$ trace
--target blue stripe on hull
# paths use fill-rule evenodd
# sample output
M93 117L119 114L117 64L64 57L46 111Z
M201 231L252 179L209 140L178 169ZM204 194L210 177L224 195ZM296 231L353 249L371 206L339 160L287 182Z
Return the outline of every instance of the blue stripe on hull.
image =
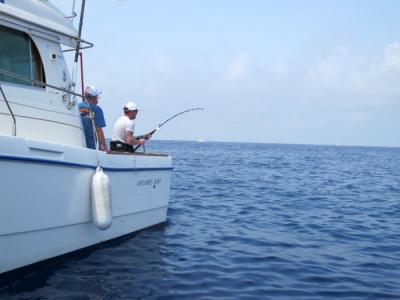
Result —
M23 161L23 162L40 163L58 165L73 167L96 169L97 166L95 165L84 164L52 160L37 158L23 157L3 155L0 155L0 160ZM171 170L174 168L172 167L149 168L118 168L106 167L102 167L104 171L126 172L137 171L146 171Z

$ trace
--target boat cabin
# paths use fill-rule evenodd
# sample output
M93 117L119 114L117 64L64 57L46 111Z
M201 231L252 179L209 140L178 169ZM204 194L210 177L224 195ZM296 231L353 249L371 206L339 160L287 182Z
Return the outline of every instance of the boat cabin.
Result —
M5 0L0 2L0 135L13 135L24 138L81 147L86 147L80 116L76 104L79 99L64 91L73 90L71 77L65 60L62 46L66 47L75 48L78 37L72 22L48 1ZM18 78L6 72L20 75ZM47 85L40 84L42 81ZM27 82L26 78L32 80Z

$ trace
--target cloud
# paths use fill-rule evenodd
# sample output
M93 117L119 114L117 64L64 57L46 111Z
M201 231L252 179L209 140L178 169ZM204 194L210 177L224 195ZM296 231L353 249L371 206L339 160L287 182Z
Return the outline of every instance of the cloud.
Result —
M149 68L160 76L165 77L171 74L173 66L172 65L171 58L164 52L157 50L151 50L145 56L147 64Z
M306 72L303 82L303 84L307 92L304 96L311 102L328 102L334 107L340 105L355 105L359 107L366 107L384 105L392 102L394 98L400 97L399 83L400 77L400 43L393 43L384 46L381 54L376 56L368 56L350 51L350 49L337 51L333 52L330 56L325 57L312 63Z
M343 84L343 74L349 74L349 71L351 71L353 63L349 64L348 52L343 50L343 48L339 48L341 49L328 56L323 58L312 63L310 68L306 72L306 79L324 86L330 85L338 83Z
M400 43L398 42L396 43L392 43L387 45L385 49L383 54L385 66L386 66L391 69L395 69L400 70Z
M368 114L364 112L352 112L354 113L350 113L347 118L348 122L352 125L356 125L362 123L367 120L368 116Z
M271 74L275 79L282 80L288 79L288 76L290 72L290 66L287 61L280 60L273 63L268 67L268 69Z
M243 53L234 58L232 62L230 64L228 70L228 79L234 82L246 76L246 71L247 71L249 67L249 58L248 54L244 53Z
M360 144L368 144L370 137L366 134L364 140L361 139L362 128L371 128L379 125L377 120L390 119L391 112L399 107L400 91L400 43L390 43L381 47L381 51L369 56L347 47L337 47L325 56L300 60L288 60L284 58L267 59L249 51L234 54L217 61L212 57L190 52L190 57L153 49L143 49L134 56L135 68L129 68L124 72L125 76L117 81L127 90L120 96L115 93L116 99L127 99L133 96L151 115L140 120L141 126L150 127L156 120L165 118L164 106L169 112L194 106L206 106L207 128L221 128L230 123L229 128L208 132L209 139L222 140L238 140L241 135L246 140L284 142L331 143L338 140L342 143L353 144L353 138L361 137L356 142ZM163 134L163 138L179 138L185 135L184 125L182 129L175 127ZM197 115L193 115L189 121L194 124ZM108 80L109 74L103 73L104 80Z

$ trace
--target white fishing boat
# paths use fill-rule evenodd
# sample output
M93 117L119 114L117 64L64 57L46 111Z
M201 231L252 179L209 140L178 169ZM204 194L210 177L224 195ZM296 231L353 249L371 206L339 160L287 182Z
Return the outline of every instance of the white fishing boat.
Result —
M79 31L74 28L72 21L46 0L0 0L0 202L0 274L121 236L165 221L168 207L172 161L169 155L137 152L133 154L107 153L86 148L85 137L74 91L74 75L69 73L64 55L65 50L80 48L91 44L80 39ZM101 167L105 176L95 177L97 167Z

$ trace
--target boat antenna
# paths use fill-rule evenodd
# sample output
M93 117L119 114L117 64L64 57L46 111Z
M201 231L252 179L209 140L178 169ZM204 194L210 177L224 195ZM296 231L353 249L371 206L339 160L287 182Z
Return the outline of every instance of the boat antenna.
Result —
M200 107L198 108L194 108L188 109L174 115L158 125L158 127L148 133L148 135L152 135L157 131L164 125L168 122L182 114L192 111L199 110L204 110L204 108ZM141 135L136 137L137 140L142 139L146 136L145 135ZM134 152L138 149L141 145L137 145L134 149Z

